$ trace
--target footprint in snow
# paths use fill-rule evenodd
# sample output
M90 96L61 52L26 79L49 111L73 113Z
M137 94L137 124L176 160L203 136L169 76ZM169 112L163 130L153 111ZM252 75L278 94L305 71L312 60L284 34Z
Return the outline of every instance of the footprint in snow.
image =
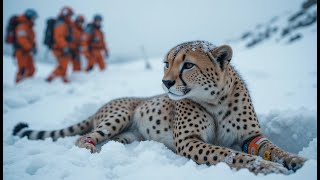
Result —
M42 161L44 160L37 159L36 160L32 160L31 162L26 169L26 172L31 175L35 175L38 170L46 165L46 162Z

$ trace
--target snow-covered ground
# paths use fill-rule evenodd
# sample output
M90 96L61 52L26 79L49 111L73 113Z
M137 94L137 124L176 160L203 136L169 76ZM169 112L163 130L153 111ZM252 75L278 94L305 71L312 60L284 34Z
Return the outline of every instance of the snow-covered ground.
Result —
M46 179L50 180L63 179L129 179L214 179L273 179L316 179L317 174L316 170L317 166L316 90L317 86L316 80L316 32L307 32L303 39L290 45L277 44L273 42L266 42L261 46L248 50L234 44L234 53L232 63L246 81L263 130L270 139L285 150L298 154L309 159L303 167L295 173L288 176L275 174L256 176L245 169L238 171L231 170L224 162L214 166L198 165L192 161L177 155L161 144L153 141L137 142L127 145L111 141L101 146L101 153L93 154L84 149L77 148L74 143L78 137L66 137L54 142L50 139L43 141L30 141L25 138L20 139L11 135L12 129L15 124L22 121L28 122L31 128L48 130L62 128L80 121L92 114L105 103L115 98L126 96L151 96L162 93L161 82L163 70L162 58L156 58L150 59L152 70L146 70L144 60L138 60L120 64L115 63L109 64L105 73L98 70L88 74L82 73L70 75L72 82L66 86L59 79L48 85L44 80L53 69L52 65L36 61L37 71L34 78L26 80L16 86L13 82L16 69L14 61L10 56L3 56L3 90L4 94L3 107L4 127L3 136L4 158L3 165L4 179L11 180Z

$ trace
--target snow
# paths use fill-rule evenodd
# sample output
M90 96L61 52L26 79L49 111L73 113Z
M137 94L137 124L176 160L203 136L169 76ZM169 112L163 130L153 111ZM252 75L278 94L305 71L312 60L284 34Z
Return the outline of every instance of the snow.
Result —
M127 145L112 141L102 146L100 154L91 154L88 150L76 148L72 143L76 138L72 137L59 140L53 144L50 140L40 141L29 141L25 139L20 140L5 149L6 156L11 158L5 158L4 163L4 179L46 179L50 180L61 179L149 179L190 179L203 179L207 178L220 177L224 179L235 179L244 180L249 178L262 179L316 179L316 160L311 160L306 162L302 169L293 174L288 176L276 174L265 176L260 175L256 176L245 169L236 172L232 170L224 163L219 163L218 165L209 167L205 165L198 165L194 162L183 157L176 155L162 144L155 142L137 142Z
M262 45L248 50L242 48L236 44L232 44L234 55L232 62L247 83L262 129L267 137L284 149L309 159L302 168L295 173L287 176L279 174L261 175L256 176L245 169L238 171L232 170L224 163L220 163L215 166L198 165L193 161L177 155L162 144L154 141L137 142L127 145L112 141L99 145L100 153L92 154L87 150L76 147L74 143L79 136L62 138L54 142L50 138L43 141L30 141L25 138L20 139L11 135L14 124L22 121L28 122L31 128L48 130L62 128L80 121L93 114L100 106L113 99L126 96L151 96L162 93L161 81L163 73L163 57L150 59L152 70L146 70L144 61L139 59L124 63L107 63L107 71L101 72L97 69L88 74L83 72L70 75L71 83L67 85L58 79L49 84L44 81L47 75L53 70L53 66L40 61L36 62L37 71L34 78L24 81L19 85L14 85L14 77L16 69L14 61L11 57L3 55L3 111L4 123L3 136L4 158L3 165L4 179L13 180L46 179L50 180L63 179L71 180L88 179L179 179L241 179L288 179L293 180L310 179L317 179L317 139L316 92L317 86L316 79L316 33L307 31L301 40L289 45L277 44L273 42L266 42Z
M277 111L275 110L270 112L269 114L260 116L260 122L262 130L266 133L268 138L272 139L274 143L279 145L281 148L286 149L291 152L297 154L303 147L307 147L309 143L316 137L317 133L316 119L316 115L315 111L311 111L304 108L293 110Z
M314 138L309 144L308 146L304 147L302 151L299 152L299 155L306 158L311 159L317 159L317 154L313 152L317 152L317 138Z

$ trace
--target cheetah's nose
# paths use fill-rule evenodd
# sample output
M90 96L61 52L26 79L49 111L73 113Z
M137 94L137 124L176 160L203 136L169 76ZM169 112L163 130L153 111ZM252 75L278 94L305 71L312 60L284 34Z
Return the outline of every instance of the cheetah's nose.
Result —
M175 83L174 79L173 81L171 80L162 80L162 81L167 88L170 89L170 87L172 87Z

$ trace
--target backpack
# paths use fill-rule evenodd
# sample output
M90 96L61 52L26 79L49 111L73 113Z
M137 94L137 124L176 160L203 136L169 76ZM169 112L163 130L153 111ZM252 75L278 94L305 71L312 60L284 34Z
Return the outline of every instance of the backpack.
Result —
M94 35L93 31L94 33L94 25L90 23L88 24L87 25L84 30L84 32L91 34L89 35Z
M47 20L47 24L45 32L44 42L44 46L45 45L50 49L52 49L52 47L54 43L54 39L53 34L54 28L56 21L56 19L52 18L51 18Z
M16 33L15 33L17 25L20 23L18 19L18 16L16 15L14 15L10 17L9 22L7 26L6 31L5 41L6 43L15 45L16 43Z
M93 41L94 42L95 37L94 34L94 25L91 23L87 24L87 25L84 30L84 32L85 32L91 35L91 39L89 41L90 45ZM93 50L92 49L92 48L89 44L89 51Z
M44 43L49 49L52 49L54 42L54 29L56 25L63 22L62 20L58 18L58 19L51 18L47 20L47 24L45 32ZM70 25L68 28L68 34L66 38L67 43L72 41L72 28Z

